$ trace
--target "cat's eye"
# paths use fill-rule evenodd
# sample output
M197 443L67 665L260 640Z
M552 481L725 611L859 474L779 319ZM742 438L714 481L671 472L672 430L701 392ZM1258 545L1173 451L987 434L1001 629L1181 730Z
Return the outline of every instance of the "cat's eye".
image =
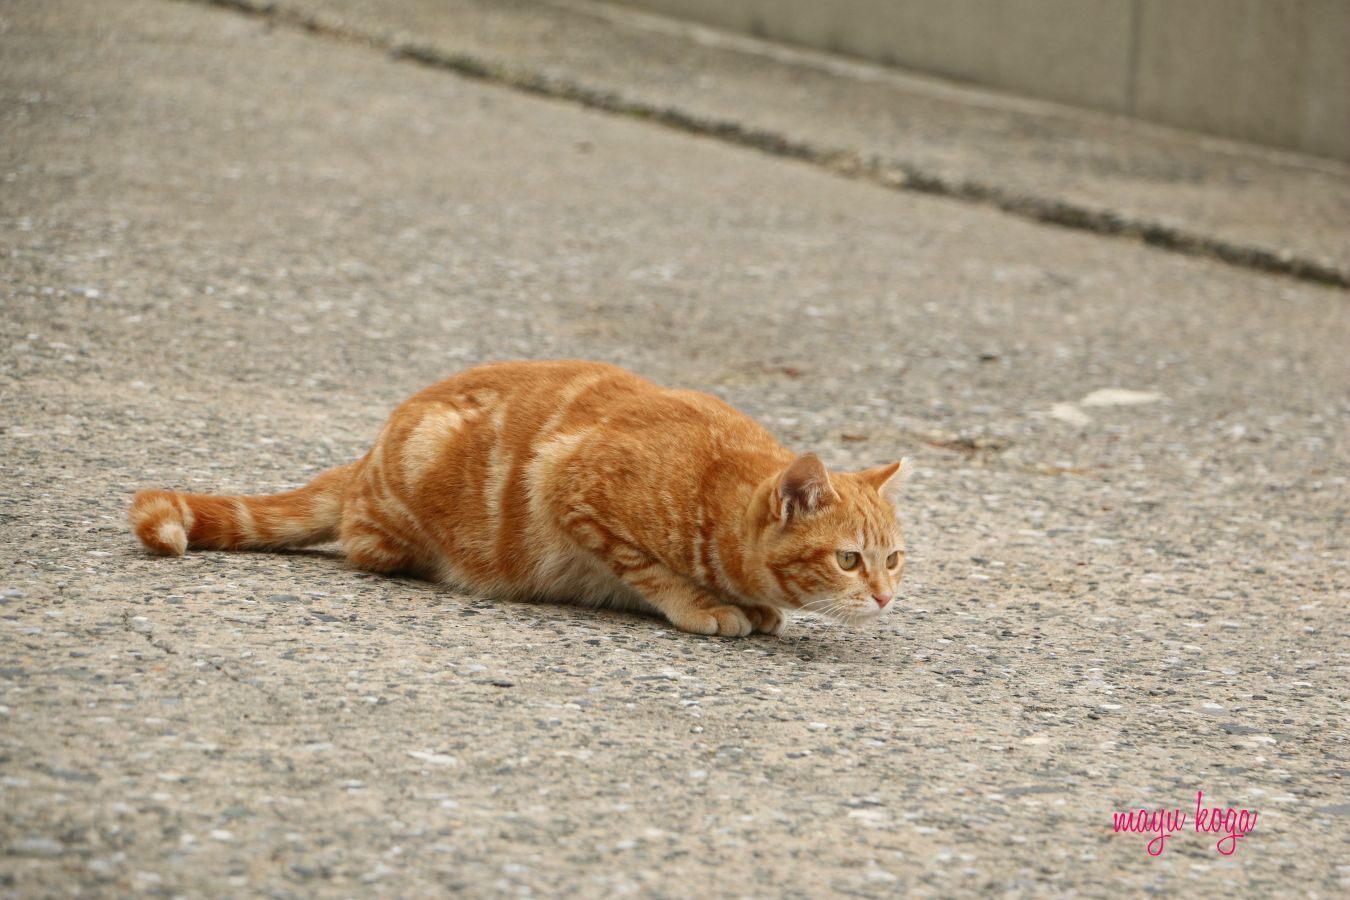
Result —
M855 551L837 551L837 560L840 567L846 571L850 571L858 567L861 561L861 554Z
M886 565L888 569L893 569L897 566L899 559L899 551L894 551L889 554L886 560Z

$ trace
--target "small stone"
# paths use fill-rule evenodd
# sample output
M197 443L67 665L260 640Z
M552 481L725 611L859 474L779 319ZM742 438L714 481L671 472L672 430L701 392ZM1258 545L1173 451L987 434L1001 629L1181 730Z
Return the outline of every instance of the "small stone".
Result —
M1079 401L1080 405L1091 407L1096 406L1135 405L1153 403L1161 399L1161 395L1153 392L1145 392L1116 388L1106 388L1091 392Z
M1056 403L1051 408L1050 413L1051 417L1079 427L1085 426L1091 423L1091 418L1076 405L1072 403Z
M52 856L59 855L65 852L65 847L53 839L43 836L33 836L13 842L10 846L10 852L14 855L39 856Z

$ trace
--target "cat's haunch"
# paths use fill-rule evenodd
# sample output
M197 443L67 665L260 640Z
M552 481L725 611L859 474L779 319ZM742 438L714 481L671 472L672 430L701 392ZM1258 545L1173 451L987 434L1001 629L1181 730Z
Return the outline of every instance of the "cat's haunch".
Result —
M905 461L852 473L830 473L813 453L795 457L754 421L708 393L665 389L616 366L585 361L503 362L469 369L417 394L395 409L370 452L356 462L327 471L302 489L266 496L215 496L155 490L137 492L129 514L135 534L154 553L180 555L190 548L279 550L338 540L351 564L375 572L416 574L493 596L637 608L658 613L686 632L731 636L780 631L784 611L815 611L854 623L877 618L889 609L904 566L904 545L896 509Z

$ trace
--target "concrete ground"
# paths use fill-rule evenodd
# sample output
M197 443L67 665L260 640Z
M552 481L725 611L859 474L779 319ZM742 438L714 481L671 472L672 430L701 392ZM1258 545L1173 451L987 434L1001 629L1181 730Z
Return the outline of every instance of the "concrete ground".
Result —
M989 207L842 178L827 169L391 58L377 47L230 10L168 0L14 0L0 8L0 385L0 895L315 896L469 894L716 896L1200 893L1336 897L1347 890L1347 505L1350 317L1345 290L1030 221ZM912 455L918 464L904 515L912 559L899 609L872 629L796 619L782 638L700 639L635 616L493 602L431 585L350 572L328 551L148 558L127 534L122 509L137 486L265 492L364 452L389 409L419 387L480 360L588 356L720 395L839 468ZM1193 826L1197 790L1208 805L1257 811L1257 827L1227 856ZM1152 857L1145 836L1112 833L1113 811L1183 808L1193 820ZM1259 186L1288 172L1253 155L1241 164ZM1320 220L1316 246L1350 247L1334 218ZM1293 201L1246 210L1297 222Z
M793 157L808 158L839 173L917 190L973 199L1043 220L1142 235L1159 244L1203 247L1212 254L1303 274L1350 288L1350 166L1340 162L1284 153L911 75L894 70L754 40L586 0L199 0L255 12L268 18L546 94L565 96L591 106L614 109Z

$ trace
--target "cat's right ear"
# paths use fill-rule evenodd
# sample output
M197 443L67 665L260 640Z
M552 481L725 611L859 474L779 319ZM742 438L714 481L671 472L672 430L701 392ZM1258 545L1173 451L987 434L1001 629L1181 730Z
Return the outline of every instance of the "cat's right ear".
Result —
M798 457L780 476L775 494L777 519L786 526L793 518L811 514L838 499L838 495L831 484L828 473L820 459L813 453L805 453Z
M903 458L897 462L864 470L859 473L860 477L877 491L879 495L894 505L898 505L900 494L904 485L912 474L913 466L910 458Z

